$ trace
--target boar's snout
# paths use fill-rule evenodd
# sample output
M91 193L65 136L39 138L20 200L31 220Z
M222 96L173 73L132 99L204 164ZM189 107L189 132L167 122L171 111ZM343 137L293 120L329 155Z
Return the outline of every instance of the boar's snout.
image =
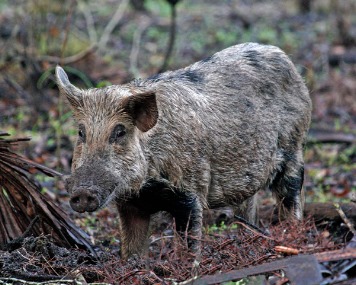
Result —
M88 212L92 212L98 209L99 207L99 200L97 196L93 193L86 189L82 188L75 190L71 196L70 201L70 205L72 209L78 212L82 213L86 211Z

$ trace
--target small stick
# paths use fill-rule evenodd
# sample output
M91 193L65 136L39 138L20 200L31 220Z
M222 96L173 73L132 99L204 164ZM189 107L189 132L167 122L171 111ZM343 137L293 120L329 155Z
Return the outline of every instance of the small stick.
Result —
M337 211L342 219L348 227L355 237L356 235L356 231L353 224L352 223L347 217L344 212L340 206L340 204L338 203L334 203L334 205Z
M238 215L234 215L234 217L237 221L240 224L247 228L256 233L256 230L258 234L264 236L265 238L273 240L268 233L259 228Z
M295 255L299 254L299 250L294 248L283 246L275 246L274 248L276 252L285 253Z

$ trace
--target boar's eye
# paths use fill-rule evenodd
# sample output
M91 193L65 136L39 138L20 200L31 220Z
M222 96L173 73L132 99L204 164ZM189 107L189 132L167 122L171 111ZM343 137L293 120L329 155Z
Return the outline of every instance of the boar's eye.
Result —
M120 142L121 139L125 136L126 132L126 130L124 126L120 124L118 124L113 130L109 139L109 143L115 143Z
M79 125L78 135L80 140L80 141L85 142L86 140L86 136L85 127L83 125Z

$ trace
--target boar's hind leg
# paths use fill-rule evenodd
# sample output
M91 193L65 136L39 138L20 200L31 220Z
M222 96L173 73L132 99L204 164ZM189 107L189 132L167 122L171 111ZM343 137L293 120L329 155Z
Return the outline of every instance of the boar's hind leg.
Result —
M301 220L303 216L303 204L304 200L302 186L303 186L304 172L304 164L302 159L297 162L293 157L283 164L282 168L278 171L272 184L271 189L277 200L277 203L282 207L280 209L283 217L294 217Z
M259 224L258 223L258 217L257 198L257 194L256 194L251 197L247 199L235 209L234 214L242 218L255 225Z
M136 206L128 204L118 206L120 222L121 250L122 259L126 259L133 254L143 254L147 244L147 236L149 228L150 214L144 211L139 210Z
M203 210L198 197L189 193L181 192L177 194L177 198L172 206L172 210L168 212L170 212L175 219L176 227L177 231L184 234L187 230L189 234L188 239L188 245L192 251L198 256L200 252L200 243L202 227L202 222Z

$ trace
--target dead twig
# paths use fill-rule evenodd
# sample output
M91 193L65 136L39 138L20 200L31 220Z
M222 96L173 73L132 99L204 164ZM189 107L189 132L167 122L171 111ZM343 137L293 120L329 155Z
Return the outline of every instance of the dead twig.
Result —
M242 218L239 216L235 215L234 218L238 221L234 222L237 223L241 225L255 233L255 234L271 240L275 240L274 239L268 236L270 235L256 226L252 224L246 220Z
M94 43L84 50L74 55L63 58L58 57L54 56L40 56L36 57L36 60L39 61L45 61L53 63L59 63L59 62L63 65L67 65L78 61L84 58L92 52L94 52L97 48L97 43Z
M271 258L275 258L279 257L275 254L271 254L269 255L265 255L261 257L256 260L251 261L251 262L246 264L246 266L249 266L258 264L262 262L263 261L267 260Z
M20 246L21 246L22 243L25 237L26 238L28 236L33 229L35 223L39 220L39 216L37 215L30 223L26 230L25 230L21 236L14 239L9 242L3 246L2 247L0 243L0 248L3 248L4 250L11 251Z
M72 18L74 3L75 5L75 0L72 0L71 3L69 11L69 13L67 14L65 26L65 34L61 49L61 58L63 58L64 52L67 44L69 32L71 22Z
M149 270L133 270L122 276L118 281L118 283L121 284L121 283L126 281L131 277L135 275L140 275L147 274L147 273L160 282L160 284L166 284L166 282L162 279L157 276L153 271Z
M160 73L166 70L167 68L170 57L173 50L174 42L175 42L176 30L176 16L177 18L176 11L176 4L179 2L177 1L166 1L170 3L171 9L171 22L169 38L168 46L166 52L164 60L162 65L158 71L158 73Z
M138 67L138 59L141 39L144 32L148 27L150 24L150 20L149 22L146 18L142 18L138 27L134 33L132 46L129 58L130 60L130 65L129 69L132 74L137 78L141 76L139 76Z
M88 33L89 37L91 43L97 43L98 41L96 29L95 29L93 16L90 10L89 8L88 10L88 3L87 3L82 0L77 0L79 9L81 10L84 16L86 23Z
M211 268L208 269L204 271L201 275L204 276L210 274L212 274L217 271L221 269L222 267L222 265L220 264L218 265L216 265Z
M337 211L342 219L349 228L353 235L356 236L356 232L353 224L348 218L345 214L341 207L339 203L334 203L334 205Z
M104 29L103 33L98 43L98 46L99 50L103 50L106 46L111 34L115 28L122 18L128 6L129 1L127 0L122 0L117 9L115 13Z
M299 250L294 248L283 246L275 246L274 248L276 252L290 254L295 255L299 254Z
M324 143L346 143L351 144L356 142L356 137L354 134L350 133L346 133L332 130L322 129L311 129L308 135L308 139L307 143L309 144Z
M128 0L122 0L117 9L115 13L111 19L105 27L101 37L97 41L97 32L96 32L91 14L89 10L82 8L86 5L80 2L79 1L79 6L85 16L87 24L88 32L90 39L91 43L89 47L82 51L74 55L66 57L63 57L64 48L65 48L69 31L69 26L71 17L71 13L69 13L67 18L66 29L67 33L64 41L63 41L61 53L62 57L50 56L39 56L35 57L37 61L45 61L53 63L59 63L59 62L63 65L67 65L78 61L84 58L91 53L98 49L102 50L106 47L107 43L110 38L111 34L124 15L126 10L128 6Z
M314 255L319 262L325 262L342 260L347 259L356 259L356 249L354 248L346 248L342 249L324 252L319 253L315 253Z
M233 243L234 242L236 241L234 239L230 239L223 242L224 243L219 244L213 248L216 250L220 250L224 248L224 247Z

